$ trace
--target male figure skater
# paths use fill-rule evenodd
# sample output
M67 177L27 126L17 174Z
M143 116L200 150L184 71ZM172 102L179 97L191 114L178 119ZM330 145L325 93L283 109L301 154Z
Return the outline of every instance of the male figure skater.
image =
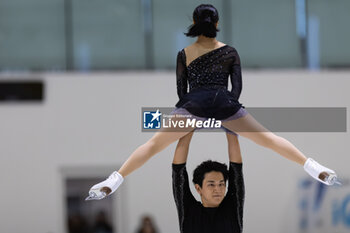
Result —
M241 233L243 228L243 208L245 191L242 170L242 159L238 140L236 135L226 134L229 141L229 161L230 159L229 171L227 171L227 165L209 160L199 165L194 171L193 180L196 190L201 198L201 203L195 199L190 190L187 171L186 170L186 164L189 146L192 135L192 132L179 140L175 152L172 166L173 192L178 214L181 233ZM228 187L226 195L226 182L228 179Z

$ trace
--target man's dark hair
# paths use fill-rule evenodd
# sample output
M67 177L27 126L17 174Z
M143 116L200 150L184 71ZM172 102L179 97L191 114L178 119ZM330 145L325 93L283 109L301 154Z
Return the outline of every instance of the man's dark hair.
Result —
M197 166L193 173L193 180L192 180L194 184L198 184L201 188L206 173L213 172L211 171L221 172L223 175L225 182L226 182L228 178L228 174L227 165L223 163L215 162L217 161L208 160L203 162L198 166Z

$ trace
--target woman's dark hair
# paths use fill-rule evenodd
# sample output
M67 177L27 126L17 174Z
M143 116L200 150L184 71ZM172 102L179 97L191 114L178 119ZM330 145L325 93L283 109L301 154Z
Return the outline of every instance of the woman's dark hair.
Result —
M218 22L219 18L218 12L217 10L213 5L209 4L201 4L194 9L193 15L194 25L193 23L190 27L189 25L188 32L184 34L189 37L195 37L201 35L212 38L216 37L218 31L219 31L216 27L216 23Z
M214 161L208 160L203 162L194 170L193 175L193 180L192 180L194 184L198 184L201 188L204 178L205 174L213 171L220 172L222 173L225 181L226 182L228 178L228 174L227 165L222 163L221 163Z

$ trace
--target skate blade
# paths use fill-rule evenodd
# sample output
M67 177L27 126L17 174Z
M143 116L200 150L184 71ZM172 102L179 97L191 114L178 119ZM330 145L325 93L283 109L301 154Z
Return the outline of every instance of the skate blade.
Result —
M90 192L88 197L85 198L85 201L100 200L106 197L107 196L106 193L102 192L99 194L101 194L100 196L93 192Z
M340 186L342 186L342 184L337 176L335 176L330 179L331 183L331 185Z
M341 182L337 180L336 182L335 180L335 185L340 186L342 186L342 183Z
M101 197L93 197L89 196L85 198L85 201L99 200L103 199L105 196Z
M101 198L93 197L89 196L85 198L85 201L98 200L102 199Z
M342 186L342 184L337 176L334 178L333 184L336 186Z

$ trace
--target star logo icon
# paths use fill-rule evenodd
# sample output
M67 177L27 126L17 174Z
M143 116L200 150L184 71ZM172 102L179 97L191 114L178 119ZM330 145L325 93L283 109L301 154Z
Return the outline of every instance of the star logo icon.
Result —
M161 119L162 114L159 109L156 110L155 112L155 109L151 111L145 110L147 111L143 111L143 129L160 129L161 127Z
M163 114L159 112L159 109L157 109L156 113L153 113L151 114L153 117L151 121L152 122L155 120L159 121L159 116L160 116Z

